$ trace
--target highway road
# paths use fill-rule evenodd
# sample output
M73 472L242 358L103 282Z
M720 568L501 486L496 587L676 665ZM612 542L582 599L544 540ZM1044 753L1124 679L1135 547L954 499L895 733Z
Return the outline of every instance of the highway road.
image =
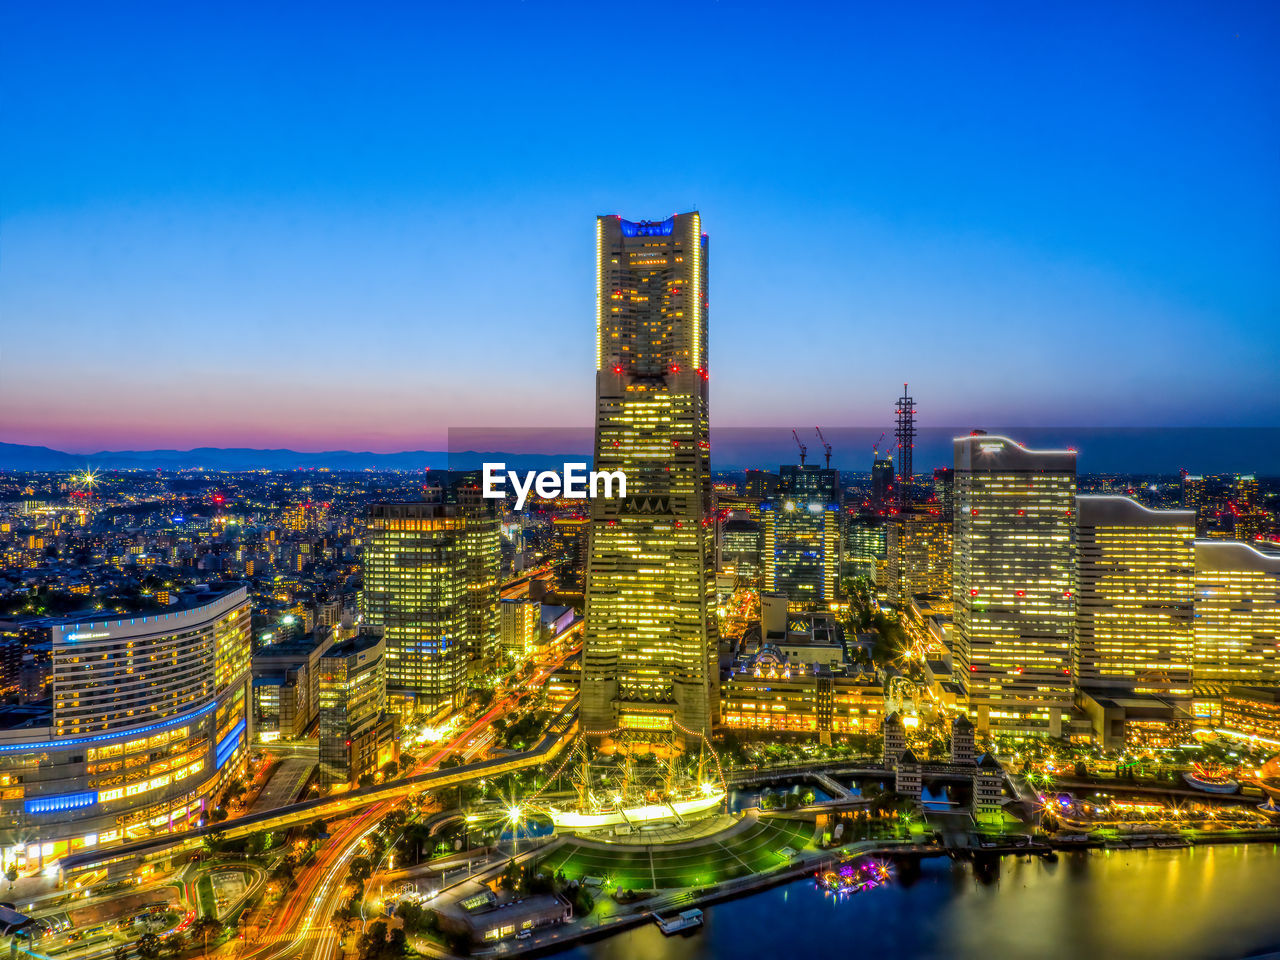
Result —
M265 927L244 945L241 957L250 960L284 960L298 956L313 960L331 960L339 956L340 933L331 919L347 897L347 877L351 861L358 855L363 842L377 829L387 814L404 801L399 798L376 803L334 826L332 835L321 847L315 860L298 875L296 887L274 908ZM424 760L411 773L415 775L438 765L455 753L467 761L485 751L494 738L493 720L516 709L521 701L540 688L551 671L574 651L568 651L557 661L540 666L530 678L514 690L496 698L489 708L458 734ZM366 885L371 890L374 877Z

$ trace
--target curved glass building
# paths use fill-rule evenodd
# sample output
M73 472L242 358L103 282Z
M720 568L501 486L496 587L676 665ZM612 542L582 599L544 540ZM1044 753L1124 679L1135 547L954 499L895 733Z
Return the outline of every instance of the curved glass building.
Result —
M251 617L246 589L237 586L184 594L165 612L137 616L96 614L39 621L28 626L27 635L50 661L49 697L32 704L0 709L0 842L5 858L28 868L46 866L68 854L94 846L118 844L197 825L222 785L244 770L250 736L250 653Z

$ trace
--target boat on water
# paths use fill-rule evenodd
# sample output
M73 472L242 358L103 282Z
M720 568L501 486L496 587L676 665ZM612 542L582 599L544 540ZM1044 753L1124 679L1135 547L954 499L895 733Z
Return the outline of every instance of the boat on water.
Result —
M673 918L665 918L655 913L654 918L661 931L668 936L689 931L700 927L704 921L703 912L699 909L695 908L683 911Z
M1193 770L1182 774L1185 781L1191 786L1204 792L1218 794L1232 794L1238 791L1239 786L1238 782L1230 777L1219 766L1195 765Z
M851 862L841 863L835 868L817 874L817 881L820 887L830 892L840 894L849 894L874 889L887 881L890 877L890 872L887 864L877 861Z

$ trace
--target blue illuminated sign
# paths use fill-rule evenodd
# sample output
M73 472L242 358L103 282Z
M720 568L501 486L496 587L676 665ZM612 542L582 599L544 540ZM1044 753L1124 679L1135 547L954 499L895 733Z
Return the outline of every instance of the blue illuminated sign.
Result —
M619 218L621 230L625 237L648 236L669 236L673 232L675 216L663 221L646 221L634 222Z
M218 743L215 756L216 768L220 769L230 758L241 743L246 727L246 720L242 718L236 724Z
M29 815L61 812L88 807L96 804L99 794L95 791L48 796L25 800L24 805L25 813Z

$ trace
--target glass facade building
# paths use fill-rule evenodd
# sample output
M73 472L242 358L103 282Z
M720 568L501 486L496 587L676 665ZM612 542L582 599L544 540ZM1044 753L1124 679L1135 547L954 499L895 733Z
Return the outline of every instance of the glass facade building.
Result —
M1249 544L1233 541L1201 540L1194 543L1195 568L1194 629L1195 680L1259 686L1280 686L1280 551L1265 551Z
M28 707L0 709L0 846L15 847L18 860L41 865L83 849L132 841L198 825L221 787L244 771L251 726L250 659L251 620L246 589L239 587L182 594L166 613L51 619L35 625L51 646L52 698L39 717Z
M976 727L1021 735L1060 736L1072 703L1072 657L1076 612L1076 456L1074 451L1035 451L1003 437L980 434L955 439L955 511L953 541L954 672L967 700L969 713Z
M467 520L458 504L414 502L371 504L364 564L363 615L368 626L381 629L386 645L386 679L388 690L416 712L432 714L461 707L466 693L468 650L468 568L464 532Z
M627 496L592 499L587 578L581 717L583 729L598 736L618 728L684 736L709 732L717 711L717 636L708 407L707 241L696 211L659 222L634 222L608 215L597 219L597 299L595 471L624 472Z
M1191 510L1151 510L1125 496L1079 496L1077 542L1079 552L1075 679L1081 687L1155 695L1190 705L1192 690L1193 623L1192 603L1194 562L1195 512Z

